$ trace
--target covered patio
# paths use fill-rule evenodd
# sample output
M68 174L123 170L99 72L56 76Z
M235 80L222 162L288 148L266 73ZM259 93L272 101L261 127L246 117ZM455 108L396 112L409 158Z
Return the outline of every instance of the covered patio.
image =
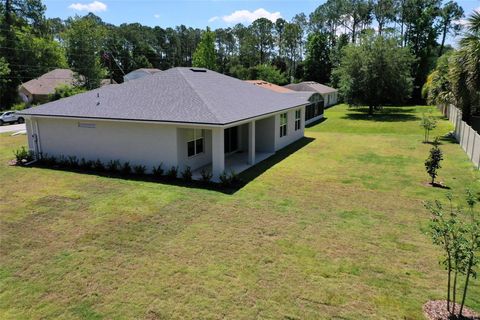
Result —
M249 121L227 127L213 128L209 131L208 137L206 142L207 162L195 167L192 173L194 179L201 179L201 171L207 171L211 173L214 181L219 181L219 177L223 172L232 173L230 172L239 173L264 160L275 153L275 139L274 134L275 116L272 116Z
M275 153L261 152L255 152L255 162L251 164L248 161L248 153L246 152L240 151L235 153L225 156L225 165L224 170L229 173L232 172L239 173L244 171L256 164L268 158ZM202 178L201 171L213 172L212 162L210 163L193 171L192 176L194 180L199 180Z

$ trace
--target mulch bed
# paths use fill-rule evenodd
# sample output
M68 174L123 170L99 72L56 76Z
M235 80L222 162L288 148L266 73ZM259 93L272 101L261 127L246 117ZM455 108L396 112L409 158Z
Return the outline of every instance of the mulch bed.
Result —
M463 317L450 317L450 313L447 310L447 300L433 300L435 301L430 301L426 303L423 307L423 312L427 319L432 320L444 320L455 319L476 320L480 320L480 316L479 314L464 306L463 311ZM460 308L460 304L456 304L455 311L457 316ZM450 306L452 307L452 302Z

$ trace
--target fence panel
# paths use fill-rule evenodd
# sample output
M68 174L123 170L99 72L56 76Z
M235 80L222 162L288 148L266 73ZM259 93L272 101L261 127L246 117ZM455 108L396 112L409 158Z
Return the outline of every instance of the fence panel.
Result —
M473 163L477 166L477 169L480 165L480 136L479 134L475 132L475 143L472 151L472 155L471 159Z
M462 135L462 140L461 144L462 148L465 152L467 151L468 135L469 130L469 126L462 121L462 128L463 126Z
M475 130L465 123L462 119L462 115L461 110L452 105L447 105L444 113L452 124L455 126L454 135L456 139L471 161L475 164L477 168L480 168L480 136ZM444 107L439 107L440 111L444 110Z
M474 128L469 127L468 133L468 137L466 147L466 151L469 156L469 157L472 161L472 157L474 146L475 140L474 142L475 136L475 130L472 129Z

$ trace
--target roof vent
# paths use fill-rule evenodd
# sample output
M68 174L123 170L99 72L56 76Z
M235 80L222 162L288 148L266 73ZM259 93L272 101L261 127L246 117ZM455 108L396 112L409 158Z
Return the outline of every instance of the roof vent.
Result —
M208 71L205 69L201 69L191 68L190 70L193 72L202 72L206 73Z

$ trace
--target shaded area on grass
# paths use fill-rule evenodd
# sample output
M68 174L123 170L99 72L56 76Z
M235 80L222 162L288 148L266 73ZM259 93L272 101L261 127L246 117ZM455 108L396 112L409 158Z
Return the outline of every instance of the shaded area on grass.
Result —
M368 108L364 107L357 108L350 108L348 113L346 113L343 119L352 120L364 120L386 122L399 122L414 121L421 119L415 115L415 108L399 107L385 107L380 110L376 111L373 115L368 114Z
M275 165L299 150L303 148L315 140L314 138L308 137L304 137L284 148L278 151L272 156L257 164L251 167L243 172L239 174L240 179L245 182L244 185L253 180Z
M232 185L226 186L219 183L199 181L194 180L190 181L185 181L180 178L174 179L166 176L158 177L148 174L140 175L132 173L130 174L124 174L120 172L99 171L88 169L74 168L70 168L57 165L53 166L48 166L38 162L33 163L25 168L33 167L48 170L55 170L73 172L90 175L112 178L157 183L167 185L171 185L189 188L205 189L219 192L231 195L235 193L267 170L310 143L316 139L305 137L278 151L272 156L239 174L240 181Z
M324 117L320 119L306 125L305 124L305 128L310 128L317 125L322 123L328 119L324 116Z

